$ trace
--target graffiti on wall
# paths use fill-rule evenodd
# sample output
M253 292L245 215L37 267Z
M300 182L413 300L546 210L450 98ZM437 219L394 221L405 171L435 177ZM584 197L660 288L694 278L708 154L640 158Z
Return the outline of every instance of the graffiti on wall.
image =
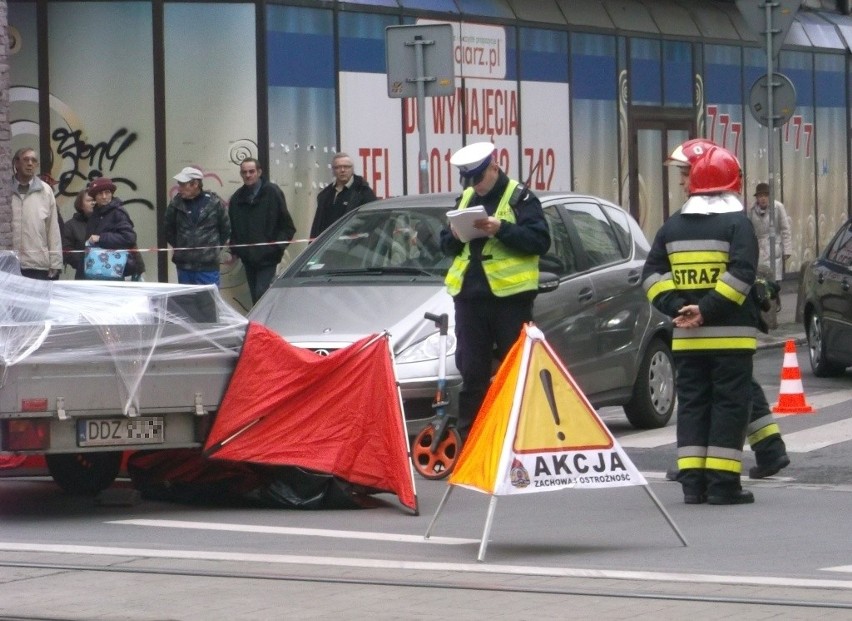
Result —
M59 175L59 195L73 197L78 191L70 189L78 179L85 185L95 178L109 175L117 186L125 186L135 193L139 186L130 178L111 174L122 155L136 142L138 135L125 128L118 129L106 140L95 143L84 140L82 130L61 127L54 130L51 136L62 171ZM124 205L141 204L153 212L155 208L152 202L144 198L132 197L123 200Z

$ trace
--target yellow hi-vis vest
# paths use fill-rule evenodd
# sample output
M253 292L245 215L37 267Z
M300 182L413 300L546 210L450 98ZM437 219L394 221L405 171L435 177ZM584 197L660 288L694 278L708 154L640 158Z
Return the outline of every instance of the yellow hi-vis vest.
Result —
M490 238L486 242L482 251L482 258L483 269L492 292L498 298L538 289L539 271L539 256L524 254L510 248L495 238ZM470 246L468 242L452 264L445 279L445 284L450 295L455 296L460 292L464 276L470 264ZM495 212L496 218L512 223L516 222L514 212L510 204L510 199L519 182L510 180ZM462 210L468 206L474 193L473 188L466 188L457 208Z

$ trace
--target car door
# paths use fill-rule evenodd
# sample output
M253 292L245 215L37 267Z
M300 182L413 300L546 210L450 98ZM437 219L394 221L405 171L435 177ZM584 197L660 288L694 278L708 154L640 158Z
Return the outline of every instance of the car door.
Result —
M593 373L589 369L597 350L595 331L596 320L594 315L595 293L589 275L579 270L574 248L579 244L575 234L570 231L555 202L544 203L544 213L551 232L551 245L548 253L540 259L540 270L557 274L560 279L560 286L554 291L537 296L534 308L534 320L537 326L543 330L550 345L578 382L585 393L590 394Z
M824 336L829 355L835 360L848 362L852 360L852 220L841 228L826 253L824 261L819 261L816 276L821 304L823 311Z
M592 376L588 382L589 390L595 393L623 390L632 386L644 334L650 315L650 307L641 286L642 260L634 258L633 241L626 213L612 206L607 206L590 198L574 198L561 206L570 228L576 231L578 242L577 253L580 265L591 281L595 294L594 321L592 327L595 342L585 371Z

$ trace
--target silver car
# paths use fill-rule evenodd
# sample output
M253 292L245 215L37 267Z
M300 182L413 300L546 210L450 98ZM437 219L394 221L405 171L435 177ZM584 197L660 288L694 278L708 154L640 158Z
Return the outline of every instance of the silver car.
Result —
M292 344L324 354L347 345L368 334L387 330L391 336L409 433L416 434L432 417L438 369L438 334L434 323L424 319L424 313L449 314L451 324L447 357L447 381L452 413L462 381L454 363L453 302L442 283L452 259L441 252L438 235L447 222L446 212L454 207L455 194L432 194L389 199L364 205L338 221L299 255L250 312L249 319L267 325ZM641 287L641 273L649 245L636 221L620 207L589 195L565 194L539 194L552 237L550 251L539 261L542 274L559 283L554 291L538 294L534 309L535 322L595 407L621 405L632 426L645 429L663 427L672 415L675 398L674 369L670 348L671 322L651 307Z

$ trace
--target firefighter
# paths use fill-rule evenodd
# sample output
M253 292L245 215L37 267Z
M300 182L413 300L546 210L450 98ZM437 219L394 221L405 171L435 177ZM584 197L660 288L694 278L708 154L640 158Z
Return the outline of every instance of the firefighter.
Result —
M741 190L741 169L735 156L718 146L695 145L686 156L691 166L689 174L689 197L683 207L663 224L655 238L643 272L643 285L651 303L674 320L672 347L677 369L678 414L677 419L678 466L686 504L752 504L754 496L741 488L741 455L751 408L752 358L756 348L758 310L749 294L755 279L758 249L754 231L738 197Z
M791 463L782 437L780 428L771 411L762 386L752 377L751 384L752 405L747 432L747 441L755 456L756 465L749 469L749 479L760 479L772 476ZM681 184L686 194L688 189L690 164L687 156L696 157L707 148L718 145L706 139L699 138L689 140L676 148L666 161L666 164L677 167L681 176ZM677 481L678 470L676 466L666 472L666 479ZM761 331L768 332L765 322L759 322L765 324L759 326Z
M445 280L448 293L454 298L456 347L456 363L464 382L459 396L458 431L464 441L489 387L494 358L502 359L517 339L524 324L532 320L533 302L538 290L539 256L547 252L550 245L550 234L539 199L523 185L507 176L497 164L494 144L487 142L478 142L466 146L455 152L449 161L459 169L464 190L457 204L459 211L480 204L486 213L474 222L472 235L462 235L453 224L441 231L441 247L445 255L455 257Z

